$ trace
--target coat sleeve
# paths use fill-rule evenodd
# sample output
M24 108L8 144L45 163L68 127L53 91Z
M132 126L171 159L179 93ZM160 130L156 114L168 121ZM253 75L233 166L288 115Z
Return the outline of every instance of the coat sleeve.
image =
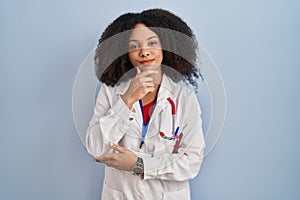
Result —
M114 89L103 84L102 84L98 94L92 118L89 123L89 126L86 133L86 146L88 153L95 157L106 153L110 151L109 142L117 143L121 140L129 126L129 121L130 111L126 105L123 101L120 96L117 96L115 101L112 100L112 95L115 95Z
M151 157L147 157L143 158L144 162L144 180L151 179L157 179L175 181L182 181L189 180L195 177L198 173L203 160L204 155L205 143L203 134L202 130L202 126L201 111L197 100L194 94L189 97L190 103L186 105L193 106L188 108L183 108L182 112L186 111L187 112L191 112L191 107L194 113L190 116L182 113L185 119L184 125L182 130L183 136L177 154L173 154L169 152Z

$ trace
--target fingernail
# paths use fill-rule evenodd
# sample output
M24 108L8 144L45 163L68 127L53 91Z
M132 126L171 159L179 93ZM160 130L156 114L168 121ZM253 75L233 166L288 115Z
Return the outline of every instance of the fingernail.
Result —
M111 148L113 145L113 143L111 142L109 144Z

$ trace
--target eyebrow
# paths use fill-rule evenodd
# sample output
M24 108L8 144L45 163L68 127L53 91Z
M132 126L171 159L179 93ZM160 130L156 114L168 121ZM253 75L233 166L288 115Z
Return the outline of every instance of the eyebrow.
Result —
M149 40L150 40L154 38L158 38L158 36L154 36L156 35L152 36L151 36L146 39ZM129 42L138 42L138 40L134 39L130 39Z

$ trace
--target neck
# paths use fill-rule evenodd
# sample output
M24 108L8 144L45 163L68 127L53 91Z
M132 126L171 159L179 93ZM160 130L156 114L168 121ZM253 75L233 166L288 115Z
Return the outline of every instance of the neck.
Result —
M154 91L145 95L142 99L142 104L145 105L146 105L153 101L157 98L157 96L159 89L160 84L155 84L154 89Z

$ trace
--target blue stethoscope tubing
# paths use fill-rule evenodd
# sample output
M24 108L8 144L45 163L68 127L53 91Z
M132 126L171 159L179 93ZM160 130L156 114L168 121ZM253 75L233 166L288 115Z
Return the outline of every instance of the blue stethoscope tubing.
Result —
M143 148L142 147L145 142L146 141L144 141L148 130L150 119L149 117L148 123L147 121L145 125L144 120L144 118L142 117L142 132L142 136L139 148ZM142 103L142 101L140 98L139 103L142 113L142 115L143 117L144 115L144 111ZM156 105L156 99L153 106L154 108Z

